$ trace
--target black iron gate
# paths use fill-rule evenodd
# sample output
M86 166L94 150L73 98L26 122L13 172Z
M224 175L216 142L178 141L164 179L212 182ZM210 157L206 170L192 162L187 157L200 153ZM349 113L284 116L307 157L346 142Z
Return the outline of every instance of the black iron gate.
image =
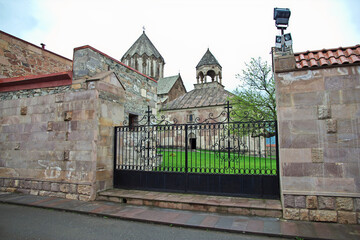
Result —
M175 119L171 124L163 117L158 122L149 109L143 119L138 122L138 126L131 126L115 127L114 174L114 187L129 189L153 190L158 191L181 192L236 196L258 197L279 199L279 189L277 137L277 126L276 121L262 121L258 122L240 121L232 121L229 103L225 108L226 110L216 117L209 116L206 120L195 119L194 123L178 124ZM141 125L142 120L146 122Z

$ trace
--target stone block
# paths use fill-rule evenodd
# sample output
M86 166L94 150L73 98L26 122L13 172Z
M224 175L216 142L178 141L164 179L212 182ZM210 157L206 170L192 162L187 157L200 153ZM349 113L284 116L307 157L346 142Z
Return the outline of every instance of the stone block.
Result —
M311 162L311 148L303 148L299 149L291 148L283 148L285 149L280 149L280 155L283 160L282 162L291 163L295 163L295 162L299 163L304 162Z
M321 148L312 148L311 151L311 161L314 163L320 163L324 162L324 158L323 149Z
M283 176L287 176L300 177L304 176L303 163L283 163L282 166L283 171Z
M79 194L86 195L91 195L92 186L88 185L78 185L78 189L77 190Z
M0 187L3 187L4 185L4 179L0 179Z
M25 180L20 180L19 183L19 187L21 188L25 188L23 189L27 188L25 186ZM0 182L1 184L1 179L0 178ZM1 188L1 185L0 186Z
M68 161L70 158L70 151L69 150L65 150L64 153L64 159L63 157L64 161Z
M31 195L39 195L39 190L35 190L31 189L30 192Z
M59 188L61 192L68 193L69 191L69 184L60 184Z
M122 201L123 203L122 198L116 197L109 197L108 200L114 202L122 203Z
M27 115L27 110L28 110L26 106L22 107L21 106L20 113L22 115Z
M60 191L60 184L56 183L51 183L51 190L52 192L56 192Z
M30 191L30 189L25 189L19 188L15 191L18 193L26 194L30 194L31 189Z
M339 211L338 212L338 223L345 224L356 224L357 222L357 217L356 212Z
M318 108L318 119L327 119L331 118L331 107L326 105L319 105Z
M50 192L52 193L48 196L54 197L65 198L66 194L61 192Z
M106 196L97 196L96 200L99 201L108 201L108 197Z
M320 163L304 163L302 164L303 172L304 176L318 177L322 177L324 173L324 165Z
M42 182L38 181L32 181L31 184L31 189L34 190L42 190Z
M300 216L299 213L300 215L299 209L291 208L285 208L284 213L284 218L286 219L295 220L299 220Z
M53 193L50 191L39 191L39 195L42 196L49 196Z
M307 209L300 209L299 214L299 220L304 221L309 221L309 210Z
M64 101L64 93L59 93L61 94L56 94L55 97L55 103L60 103Z
M5 188L5 191L8 192L16 192L17 190L17 188L7 187L9 188Z
M66 194L65 197L67 199L78 200L78 198L79 198L77 194Z
M12 179L4 179L4 185L3 183L4 187L13 187L14 185L14 180Z
M306 208L306 200L305 196L295 196L295 208Z
M356 198L355 200L354 198L355 207L355 211L356 211L360 212L360 198Z
M336 211L324 210L310 210L309 215L309 220L312 221L329 222L337 222L337 213Z
M47 124L47 131L53 131L53 122L51 121L50 120Z
M25 180L24 187L28 189L32 188L31 187L31 182L33 181Z
M336 200L336 209L339 210L345 210L352 211L354 207L353 200L352 198L341 197L337 197Z
M75 184L69 184L68 192L72 194L76 194L77 192L77 185Z
M46 191L51 191L51 183L49 182L43 182L42 187L43 190Z
M79 195L78 197L80 201L90 201L90 199L91 201L90 196L86 195Z
M274 68L275 72L288 71L293 70L296 68L296 64L294 55L292 54L287 54L289 55L281 56L274 56Z
M326 125L327 133L336 133L337 131L337 121L333 119L327 119L326 121Z
M319 209L334 210L335 210L335 197L330 197L320 196L318 197Z
M284 207L287 208L294 208L295 206L295 199L294 195L284 195Z
M321 105L323 104L325 97L325 93L321 91L317 92L311 92L299 93L295 93L291 94L292 96L292 102L293 106L298 107L308 106Z
M335 163L324 163L324 176L327 177L334 177L339 178L343 177L343 172L344 174L343 168L343 164Z
M306 208L309 209L317 209L318 205L317 198L317 196L306 196Z
M66 113L65 111L64 120L65 121L71 121L73 117L73 112L71 111L67 111Z

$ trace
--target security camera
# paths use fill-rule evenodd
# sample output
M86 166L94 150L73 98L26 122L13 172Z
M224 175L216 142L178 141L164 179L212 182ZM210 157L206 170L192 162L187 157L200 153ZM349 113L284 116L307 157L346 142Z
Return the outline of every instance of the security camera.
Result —
M278 35L276 36L275 47L280 49L282 46L282 36Z
M290 33L286 33L285 35L284 33L284 38L286 47L290 47L292 44L292 38Z

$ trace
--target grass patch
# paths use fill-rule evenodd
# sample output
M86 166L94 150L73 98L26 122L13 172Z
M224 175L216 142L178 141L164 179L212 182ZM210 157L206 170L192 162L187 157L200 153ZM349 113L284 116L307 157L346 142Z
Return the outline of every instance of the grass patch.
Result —
M226 152L217 152L202 150L195 150L191 151L188 151L188 157L187 168L188 172L197 173L211 173L234 174L246 174L269 175L277 175L276 156L257 157L246 154L240 154L230 153L230 155ZM186 164L186 156L185 151L170 149L158 149L158 154L162 155L162 164L156 168L156 171L185 172Z

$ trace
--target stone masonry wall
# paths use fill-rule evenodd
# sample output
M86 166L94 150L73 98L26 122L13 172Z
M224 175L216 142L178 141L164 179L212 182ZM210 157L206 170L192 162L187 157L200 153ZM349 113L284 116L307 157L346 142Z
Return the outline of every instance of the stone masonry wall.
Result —
M72 60L63 57L44 49L0 31L0 78L7 78L31 75L35 75L68 71L72 69Z
M12 93L17 99L0 101L0 150L0 169L1 187L9 191L15 190L32 194L49 195L85 200L94 197L94 192L91 187L95 176L95 154L96 147L94 141L97 137L97 132L89 130L97 126L96 117L94 109L97 92L93 90L80 92L71 91L71 87L63 87L55 94L50 94L51 89L40 89L40 96L31 96L35 90L30 90ZM9 96L9 93L1 93L1 97Z
M126 91L125 114L125 120L128 120L128 114L130 113L142 116L150 105L154 114L156 113L157 91L157 82L154 80L144 75L114 59L89 46L81 47L74 50L74 58L73 75L74 79L85 78L90 78L101 72L110 70L113 71L124 85Z
M346 223L360 223L360 133L360 66L354 66L340 65L336 67L328 68L295 70L294 54L287 56L274 56L274 63L278 117L281 188L284 211L284 218L293 219Z
M185 94L186 93L186 89L185 88L181 82L179 78L175 83L171 89L168 94L168 98L167 102L169 102Z
M106 78L95 81L88 81L83 80L75 81L71 86L28 90L4 93L0 93L0 190L15 191L37 195L48 195L72 199L89 200L94 199L97 191L103 189L110 188L112 184L113 148L111 142L113 138L113 125L118 125L123 119L124 88L113 87L110 75Z

